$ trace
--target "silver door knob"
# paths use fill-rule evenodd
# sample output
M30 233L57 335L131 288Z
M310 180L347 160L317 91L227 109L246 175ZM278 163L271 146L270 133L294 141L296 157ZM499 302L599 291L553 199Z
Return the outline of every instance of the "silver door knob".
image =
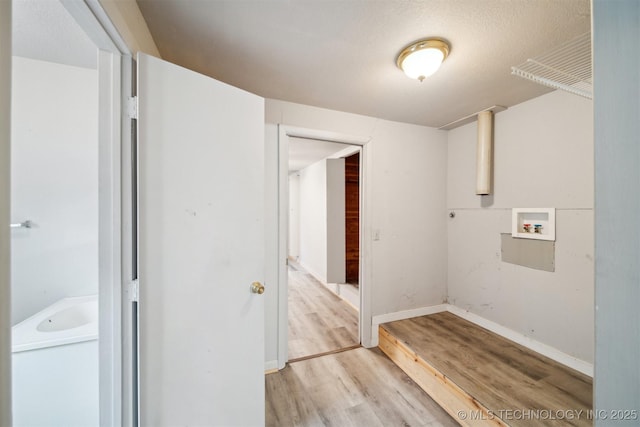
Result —
M265 290L265 287L259 282L253 282L251 286L251 292L254 293L259 294L263 294Z

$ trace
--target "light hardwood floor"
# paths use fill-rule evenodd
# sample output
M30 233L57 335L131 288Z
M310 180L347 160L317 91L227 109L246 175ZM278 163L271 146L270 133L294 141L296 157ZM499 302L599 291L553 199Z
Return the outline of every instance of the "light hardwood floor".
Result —
M304 426L374 427L403 426L458 426L456 422L378 349L359 348L352 350L288 364L282 371L266 375L266 425L275 427Z
M549 425L554 426L589 426L593 424L589 415L592 405L592 382L591 378L530 350L450 313L445 312L385 324L381 325L380 344L384 351L396 358L394 349L400 345L409 350L409 357L399 362L410 372L416 373L417 368L423 361L446 379L447 384L454 384L465 392L472 401L483 406L511 426ZM444 404L448 400L442 397L443 389L434 389L434 396Z
M358 313L353 307L331 292L297 264L291 262L288 272L288 286L289 290L288 299L289 308L288 319L289 327L288 340L289 360L328 352L352 346L359 344L358 333Z

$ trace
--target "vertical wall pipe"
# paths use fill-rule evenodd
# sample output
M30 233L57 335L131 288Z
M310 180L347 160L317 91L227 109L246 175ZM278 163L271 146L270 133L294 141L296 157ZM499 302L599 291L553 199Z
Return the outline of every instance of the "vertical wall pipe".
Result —
M493 144L493 114L491 110L478 113L477 165L476 190L476 195L487 195L491 194L492 188L492 170L493 156L492 152Z

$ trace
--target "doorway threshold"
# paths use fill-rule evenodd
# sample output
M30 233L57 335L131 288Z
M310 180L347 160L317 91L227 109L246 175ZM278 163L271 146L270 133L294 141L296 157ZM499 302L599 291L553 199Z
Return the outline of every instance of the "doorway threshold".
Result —
M295 358L288 361L289 364L302 361L308 360L325 356L344 352L356 349L362 347L361 344L358 344L346 347L329 351L311 355Z

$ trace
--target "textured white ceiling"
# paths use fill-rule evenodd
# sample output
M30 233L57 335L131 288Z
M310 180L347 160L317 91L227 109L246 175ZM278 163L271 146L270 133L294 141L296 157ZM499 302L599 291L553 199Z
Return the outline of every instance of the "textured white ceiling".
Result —
M97 48L58 0L13 0L12 11L12 55L87 68L96 68L97 60Z
M338 143L301 138L293 137L289 137L289 172L299 171L321 160L328 158L336 158L345 157L359 150L360 147Z
M551 90L510 74L510 68L590 29L590 4L587 0L271 0L137 0L163 58L262 96L393 120L438 127L493 105L511 106L540 95ZM452 50L439 71L422 83L407 78L395 65L396 56L403 47L415 40L435 35L449 41Z

